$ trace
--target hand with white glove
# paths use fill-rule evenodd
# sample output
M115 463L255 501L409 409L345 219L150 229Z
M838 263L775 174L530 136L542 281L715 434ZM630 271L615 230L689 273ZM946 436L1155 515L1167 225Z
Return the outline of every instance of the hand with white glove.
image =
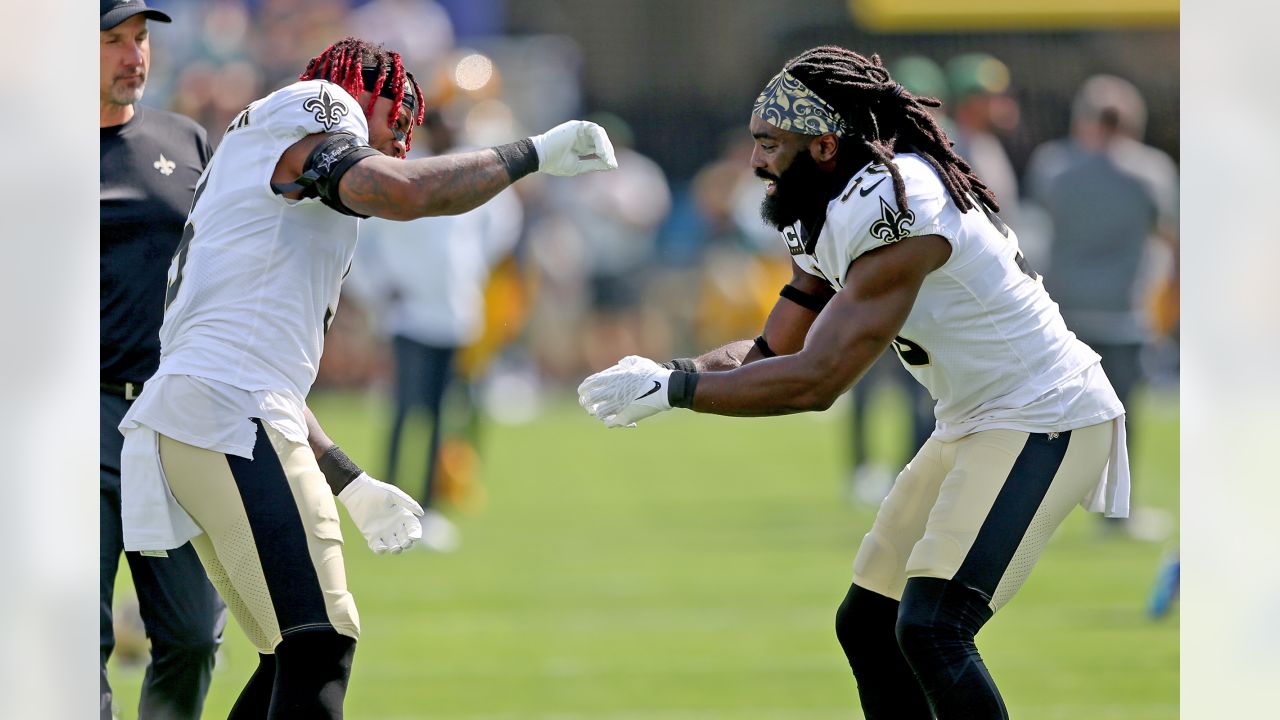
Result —
M371 550L376 554L390 553L398 554L409 547L423 535L419 519L425 514L419 504L397 487L377 480L362 472L338 494L338 499L343 503L352 519L367 541Z
M618 165L613 147L604 129L595 123L572 119L555 127L542 134L530 138L536 150L539 162L538 170L549 175L572 176L594 171L616 169Z
M637 422L671 408L668 397L668 385L672 371L649 359L636 356L628 356L612 367L588 377L578 387L580 405L591 414L604 422L607 427L635 427Z

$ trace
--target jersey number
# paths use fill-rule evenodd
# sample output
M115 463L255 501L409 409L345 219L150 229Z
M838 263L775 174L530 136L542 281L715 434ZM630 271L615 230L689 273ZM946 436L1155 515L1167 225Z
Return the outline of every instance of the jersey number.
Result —
M189 222L185 225L183 234L172 261L170 273L165 293L164 308L166 313L176 296L182 280L184 267L187 259L190 242L194 236L195 229L193 223Z
M164 307L166 313L176 296L182 281L184 268L189 252L189 246L195 234L194 224L188 219L171 264L171 272L166 289ZM193 213L196 206L207 185L211 167L211 163L205 167L194 193L191 207L189 214Z
M931 365L931 358L929 354L926 350L916 343L897 335L892 342L893 347L905 364L914 367L921 367Z

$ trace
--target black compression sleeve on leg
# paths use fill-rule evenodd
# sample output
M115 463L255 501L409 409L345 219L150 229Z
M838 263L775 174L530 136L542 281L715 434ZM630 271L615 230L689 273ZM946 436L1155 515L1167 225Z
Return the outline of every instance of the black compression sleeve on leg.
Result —
M539 166L539 159L534 144L529 137L515 142L493 147L506 168L513 183L521 178L538 170Z
M862 709L866 720L933 720L927 701L914 673L902 654L894 632L899 610L898 601L852 584L836 615L836 634L855 677Z
M277 667L271 705L268 718L282 720L296 718L323 720L343 718L343 705L357 641L330 629L295 632L288 635L276 646Z
M350 483L364 471L350 459L338 446L334 445L327 450L316 462L324 475L334 495L337 495Z
M958 582L926 577L908 579L903 596L896 632L903 653L916 675L938 720L961 718L977 720L1008 720L1009 716L1003 700L974 643L975 635L992 615L987 596Z
M227 720L259 720L266 717L270 706L275 677L276 655L259 653L260 660L259 665L240 694L227 716Z

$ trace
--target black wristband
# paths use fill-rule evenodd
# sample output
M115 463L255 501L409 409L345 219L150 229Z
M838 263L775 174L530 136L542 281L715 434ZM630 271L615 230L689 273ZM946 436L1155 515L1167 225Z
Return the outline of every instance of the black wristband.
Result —
M492 149L496 152L503 163L513 183L523 177L538 170L539 166L539 159L534 144L529 137L515 142L493 147Z
M336 496L363 472L338 446L334 445L327 450L317 461L319 468L324 475L331 489L332 493Z
M765 358L777 357L777 353L770 347L762 334L753 341L755 346Z
M668 402L673 408L677 407L691 409L699 376L699 372L694 372L679 370L674 370L669 377L668 386Z
M697 372L696 362L690 358L676 358L660 364L662 367L672 370L678 370L686 372Z

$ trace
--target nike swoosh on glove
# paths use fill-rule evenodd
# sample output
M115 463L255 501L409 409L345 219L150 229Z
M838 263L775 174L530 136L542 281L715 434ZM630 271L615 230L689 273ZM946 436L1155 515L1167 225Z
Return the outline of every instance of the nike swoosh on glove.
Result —
M361 473L340 492L338 497L375 554L393 553L398 554L409 547L423 535L420 520L424 512L418 503L397 487L372 478L365 473Z
M607 427L634 427L638 421L670 409L667 388L672 371L649 359L636 356L628 356L615 365L585 379L578 389L580 405L591 414L604 422Z
M530 138L533 143L539 159L539 171L554 176L573 176L595 171L616 169L618 165L613 146L604 129L595 123L579 120L571 120L555 127L542 134Z

